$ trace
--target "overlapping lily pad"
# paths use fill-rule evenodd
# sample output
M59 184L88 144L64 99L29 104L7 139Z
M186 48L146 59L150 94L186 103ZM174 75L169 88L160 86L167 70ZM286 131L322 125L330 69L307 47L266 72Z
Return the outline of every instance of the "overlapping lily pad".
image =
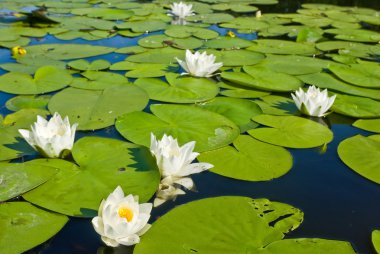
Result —
M218 174L236 179L254 181L267 181L281 176L287 173L292 166L292 155L284 148L262 142L246 135L241 135L233 142L233 146L229 146L216 150L203 153L197 157L199 161L211 163L215 166L209 170Z
M10 163L0 162L0 202L2 202L18 196L42 184L47 181L59 171L54 168L50 167L35 165L28 163Z
M104 89L103 91L93 90L87 90L72 88L68 88L59 92L52 97L48 105L49 110L52 112L58 112L63 116L68 115L71 123L79 123L78 130L91 130L103 128L112 125L117 117L125 113L136 111L144 109L148 102L148 96L144 90L134 86L116 85ZM72 103L67 103L69 101Z
M250 50L264 53L277 54L283 54L290 55L294 54L303 55L312 55L317 53L317 52L313 45L303 43L299 43L290 41L283 40L269 39L260 39L252 42L255 44L246 49Z
M259 140L272 144L292 148L308 148L320 146L329 143L333 138L333 132L321 124L318 123L311 120L295 116L281 116L259 115L252 118L253 120L268 127L254 129L247 131L250 135Z
M34 77L27 74L14 72L7 73L1 76L0 77L0 90L8 93L17 94L38 94L45 93L58 90L63 88L70 84L72 80L72 76L68 71L60 69L56 67L52 66L43 66L36 71Z
M110 64L108 61L100 59L90 62L86 60L82 59L77 60L73 61L72 61L68 63L68 66L77 70L85 71L87 70L94 71L103 70L109 68Z
M224 67L225 66L234 66L253 65L258 63L264 59L265 57L263 54L246 50L238 49L240 50L231 50L221 51L209 49L207 51L208 54L212 54L216 56L216 62L222 62Z
M148 94L150 98L155 100L167 102L182 103L193 103L205 101L214 98L218 94L219 90L218 86L211 81L205 78L200 78L188 77L180 76L176 74L167 74L166 77L167 82L162 81L161 79L147 78L140 78L135 81L135 85L145 90Z
M380 152L380 141L377 135L366 137L360 135L356 135L356 136L346 139L339 144L338 149L338 153L340 158L346 165L359 174L368 179L379 184L380 184L380 159L378 155Z
M231 121L227 118L219 114L195 107L179 105L166 105L152 105L150 108L153 114L142 112L135 112L123 115L116 122L116 129L127 139L135 143L150 146L150 132L154 133L156 137L161 138L165 133L178 139L179 143L182 144L192 141L196 141L195 151L199 152L211 150L223 147L229 144L239 135L240 131L238 127Z
M303 219L303 212L289 205L270 201L266 199L252 199L245 197L226 197L210 198L196 201L177 207L158 219L144 236L142 241L137 245L134 251L137 254L168 254L172 253L181 254L195 252L208 254L215 253L242 253L246 252L257 253L292 253L315 254L331 254L335 253L350 254L355 253L350 244L346 242L311 238L312 239L292 239L282 240L286 233L295 229L300 225ZM183 232L180 234L173 234L173 232Z
M354 126L358 128L373 132L380 133L380 119L359 119L353 123L353 127Z
M348 66L341 66L331 65L328 69L340 78L345 81L354 85L362 87L375 88L380 88L380 66L372 65L355 64Z
M341 114L353 117L360 118L371 118L380 117L380 102L372 99L354 96L338 94L333 105L331 109L335 112Z
M68 220L66 216L53 213L40 209L26 202L12 202L8 203L0 203L0 225L2 232L0 235L0 247L3 253L14 254L22 253L46 241L62 229Z
M174 64L168 65L168 64L146 63L136 63L125 61L121 61L123 62L118 62L112 65L110 69L113 70L128 70L125 75L126 77L135 78L158 77L164 76L166 73L171 72L176 72L178 69L178 65Z
M299 111L295 104L293 100L289 98L276 95L270 95L266 96L260 97L260 100L256 100L255 103L259 105L262 110L264 114L279 115L294 115L299 113Z
M45 109L50 99L50 96L48 95L32 96L34 95L21 95L12 98L7 101L5 105L7 109L14 111L17 111L21 109L31 108L40 109Z
M23 195L25 199L42 207L65 214L72 216L89 217L96 215L100 201L120 185L126 193L131 193L139 196L141 202L145 202L150 199L157 189L160 177L155 161L150 154L149 150L143 147L129 143L117 140L97 137L85 137L76 142L73 148L72 153L76 164L67 161L56 159L45 160L41 159L29 162L35 165L51 166L60 170L54 177L43 185Z

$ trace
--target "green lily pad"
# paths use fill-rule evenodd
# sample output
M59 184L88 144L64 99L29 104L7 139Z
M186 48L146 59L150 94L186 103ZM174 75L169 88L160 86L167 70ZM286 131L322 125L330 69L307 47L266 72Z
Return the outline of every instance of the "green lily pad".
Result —
M358 42L376 42L380 41L380 33L374 31L362 29L341 28L341 29L337 28L335 29L327 29L323 31L326 33L335 34L335 39L351 41Z
M380 230L376 230L372 231L372 243L377 253L380 253Z
M166 28L167 27L167 23L163 21L159 20L140 20L142 21L125 22L117 25L116 27L119 29L130 29L134 32L152 32L162 30Z
M46 241L60 231L69 219L66 216L53 213L40 209L26 202L10 202L0 204L0 226L2 230L2 234L0 234L0 247L3 252L9 254L17 254L22 253Z
M209 170L213 172L224 176L242 180L255 181L267 181L281 176L287 173L292 168L292 155L284 148L262 142L246 135L240 135L233 143L233 147L229 146L216 150L203 153L197 157L199 161L211 163L215 166Z
M277 54L294 55L292 54L299 55L312 55L317 53L317 51L313 45L308 44L282 40L272 39L261 39L253 41L253 46L251 46L246 50L250 50L268 54Z
M178 71L179 68L177 64L170 64L172 65L164 64L160 64L152 63L154 64L146 63L136 63L125 61L121 61L123 62L118 62L114 64L109 68L112 70L129 70L125 75L126 77L133 78L159 77L163 76L167 73L170 72L174 72Z
M88 8L81 8L73 9L70 13L77 15L85 15L89 17L99 18L107 20L123 20L133 16L133 12L129 10L114 9L106 8L95 8L92 7Z
M123 115L117 119L115 126L119 133L129 140L135 143L149 146L150 142L150 137L149 133L154 133L156 137L161 138L163 134L171 135L178 139L179 143L183 144L192 141L196 141L195 151L199 152L211 150L223 147L232 142L239 134L240 130L234 123L227 118L223 116L213 112L195 107L190 106L162 104L163 105L152 105L150 108L153 114L142 112L135 112Z
M248 3L222 3L218 4L215 4L210 7L214 10L221 11L225 11L230 10L234 12L241 13L245 13L254 12L258 10L258 8L254 6L249 5Z
M157 34L159 35L154 35L148 36L141 38L138 42L139 45L146 48L161 48L169 46L172 46L177 48L188 49L193 49L201 47L204 43L202 41L193 37L183 38L174 38L161 34Z
M208 54L212 54L216 56L216 58L215 62L222 62L224 67L225 66L234 66L253 65L257 64L265 58L264 54L259 53L241 49L239 50L231 50L221 51L210 49L208 49L207 52Z
M71 123L79 123L78 130L89 130L100 129L112 125L117 117L125 113L142 110L148 104L148 95L140 88L134 86L116 85L104 89L103 91L78 89L74 88L68 88L61 91L53 96L50 101L48 107L51 112L58 112L63 116L67 115L69 118ZM67 103L69 101L72 103Z
M353 123L353 127L354 126L361 129L373 132L380 133L380 119L359 119Z
M320 72L327 67L335 62L327 60L304 56L290 55L267 55L266 59L262 60L258 65L264 67L273 71L278 72L284 73L292 75L300 75Z
M63 88L70 84L72 80L72 76L67 70L63 70L53 66L45 66L38 69L33 78L29 75L24 73L11 72L0 76L0 90L8 93L17 94L38 94L45 93L58 90Z
M95 60L92 62L91 63L86 60L82 59L77 60L73 61L67 63L68 66L74 69L83 71L90 70L94 71L103 70L109 68L110 64L108 61L101 59Z
M23 57L32 58L38 58L42 56L52 59L59 60L63 60L83 58L101 55L113 52L115 49L110 47L98 46L94 46L87 44L42 44L40 45L36 45L25 47L27 54Z
M338 51L340 55L344 55L358 57L373 59L373 55L372 48L373 50L375 46L371 45L357 42L341 41L324 41L326 42L321 42L316 44L316 46L319 50L326 51L331 51L338 50Z
M174 253L178 254L193 253L202 253L206 254L219 253L276 253L331 254L337 253L350 254L355 253L350 244L346 242L312 238L308 239L288 239L282 240L285 234L297 228L303 220L303 212L289 205L270 201L266 199L254 199L236 196L223 196L221 197L204 199L188 203L177 207L158 219L144 236L142 241L135 248L133 253L140 254L156 253L165 254ZM173 234L173 232L183 232L180 234Z
M12 111L17 111L23 109L29 108L42 109L46 109L46 108L51 96L49 95L42 95L38 96L30 95L21 95L12 98L7 101L5 105L7 109L11 110Z
M311 74L296 76L302 81L307 84L313 85L321 88L325 88L333 90L352 95L367 97L373 99L380 100L380 90L374 89L364 88L356 86L350 85L335 78L331 75L326 73L315 73Z
M244 66L244 71L248 73L238 72L222 72L221 75L222 78L234 83L244 86L250 87L261 90L268 91L286 92L296 90L304 84L300 80L290 75L283 73L278 73L262 67L250 66Z
M115 86L128 86L132 85L125 76L117 73L100 71L87 71L80 74L86 78L75 77L70 85L72 87L83 89L92 90L103 90L110 87Z
M378 155L380 152L380 141L371 137L375 137L379 135L377 135L366 137L360 135L356 135L356 136L348 138L341 142L338 147L338 154L340 158L346 165L357 173L366 178L376 183L380 184L380 160Z
M75 143L72 150L72 154L76 164L67 161L56 159L34 160L29 163L36 165L42 165L54 167L60 169L59 173L43 185L23 195L25 199L37 205L54 211L72 216L89 217L95 216L101 200L114 190L119 184L126 193L130 193L139 196L140 202L146 202L153 196L158 187L160 175L155 162L148 149L140 146L118 140L96 137L84 137Z
M355 96L343 95L338 94L331 109L335 112L341 114L352 117L361 118L371 118L380 117L380 102L367 98L359 97Z
M199 27L181 26L173 26L165 30L165 34L171 37L178 38L187 38L191 36L193 36L200 39L204 39L206 40L213 39L219 36L219 33L215 31L208 29Z
M261 20L254 17L238 17L234 19L234 20L220 24L219 26L223 27L224 28L228 28L235 29L239 31L243 30L244 31L248 31L251 33L258 31L263 30L269 27L269 24L266 22Z
M209 40L205 42L205 46L208 48L219 49L238 49L250 47L253 43L251 41L244 39L236 37L232 38L233 37L221 36L220 37L210 40Z
M47 181L59 171L54 168L44 166L32 165L29 163L10 163L0 162L0 202L2 202L18 196L46 182Z
M257 124L250 120L253 116L261 114L262 112L259 106L255 102L247 100L235 98L228 98L218 97L203 103L197 104L197 106L214 112L223 115L232 121L239 126L241 134L250 129L257 127Z
M362 87L375 88L380 88L380 66L372 65L358 64L354 64L349 66L339 65L340 66L335 65L331 65L328 69L340 78L345 81L354 85Z
M275 95L267 95L269 96L264 96L260 97L260 100L255 100L255 103L259 105L262 110L264 114L277 115L294 115L299 113L299 111L293 100L289 98Z
M251 89L247 87L241 86L235 84L223 82L219 82L218 84L220 87L226 89L221 91L220 90L220 94L228 97L237 98L256 98L268 95L271 93L257 90Z
M24 156L22 155L34 154L35 152L21 137L17 129L26 129L30 128L30 125L36 121L37 115L45 117L50 113L48 111L39 109L22 109L14 113L7 115L3 120L1 116L0 118L0 161L3 161L18 158Z
M186 20L195 22L202 21L203 23L214 24L225 22L227 22L233 20L234 18L232 15L224 13L208 13L206 14L200 14L187 17L186 16Z
M135 81L135 85L145 90L148 94L150 98L155 100L167 102L182 103L194 103L208 100L214 98L218 94L219 90L218 86L213 82L205 78L199 78L179 76L176 74L167 74L166 77L168 82L165 82L160 79L150 78L140 78Z
M318 123L311 120L295 116L281 116L259 115L252 118L252 119L260 124L267 126L268 127L254 129L247 131L250 135L259 140L272 144L292 148L308 148L320 146L329 143L333 138L333 132L321 124Z

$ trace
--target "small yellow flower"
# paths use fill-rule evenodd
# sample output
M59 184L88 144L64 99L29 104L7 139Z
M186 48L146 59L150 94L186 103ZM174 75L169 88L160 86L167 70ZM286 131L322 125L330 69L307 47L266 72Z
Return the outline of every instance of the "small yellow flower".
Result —
M22 56L26 54L28 52L25 49L20 46L16 46L11 49L12 55L14 57Z
M228 30L227 35L232 38L236 37L236 34L234 32L230 31L229 32Z

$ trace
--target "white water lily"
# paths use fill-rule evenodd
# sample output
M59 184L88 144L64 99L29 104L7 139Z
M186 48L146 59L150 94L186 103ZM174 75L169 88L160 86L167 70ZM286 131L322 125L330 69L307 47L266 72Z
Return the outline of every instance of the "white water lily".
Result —
M215 63L216 58L213 54L207 55L206 51L202 53L196 52L193 55L190 50L186 50L186 57L185 61L179 60L181 59L176 58L177 61L186 72L181 74L188 74L197 77L209 77L213 76L213 73L223 66L223 63L219 62L220 63Z
M188 16L195 15L192 9L192 4L186 4L182 2L176 3L176 2L171 5L170 4L171 10L169 15L172 15L177 17L181 19L183 19Z
M96 232L100 235L103 242L108 246L115 247L122 245L130 246L139 243L141 235L145 233L149 229L151 225L147 223L150 217L150 213L152 209L152 203L147 203L139 204L137 196L129 195L125 197L122 189L119 185L107 198L101 202L98 213L98 216L92 219L92 223Z
M320 117L325 115L329 108L333 105L336 95L329 97L328 96L327 88L321 92L320 89L314 86L310 86L305 94L304 90L300 87L299 90L295 91L295 94L292 93L291 95L298 109L303 113L310 116L315 116Z
M178 141L171 136L164 134L161 140L157 141L155 135L151 133L151 143L150 147L151 153L155 156L157 164L161 174L162 179L156 196L155 205L158 203L162 203L167 200L175 198L178 195L185 194L178 186L182 186L188 189L192 189L194 185L193 180L188 176L192 174L198 173L213 167L213 165L208 163L191 163L200 154L193 151L196 142L192 141L185 144L181 147L178 145Z
M63 156L66 150L70 151L72 148L74 143L75 135L76 128L78 124L76 123L71 126L69 120L67 116L62 120L61 116L57 113L55 113L52 118L48 121L41 116L37 116L37 121L31 127L31 131L23 129L19 129L20 133L27 142L36 150L46 157L54 158L58 158Z

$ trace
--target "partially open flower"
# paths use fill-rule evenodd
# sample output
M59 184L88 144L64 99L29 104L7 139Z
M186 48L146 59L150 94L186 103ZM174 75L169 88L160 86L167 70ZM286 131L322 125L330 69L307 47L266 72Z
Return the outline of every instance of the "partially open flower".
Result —
M192 8L192 4L186 4L182 2L178 3L174 3L170 6L171 8L170 15L176 16L177 17L181 19L183 19L188 16L194 15Z
M16 57L25 55L28 52L25 49L20 46L16 46L12 48L11 51L13 57Z
M215 63L216 58L213 54L207 55L206 51L202 53L196 52L193 55L190 50L186 50L186 57L185 61L179 60L181 59L176 58L177 61L186 72L181 74L188 74L197 77L209 77L213 76L213 73L223 66L223 63L219 62L220 63Z
M311 116L315 116L320 117L325 116L329 108L333 105L336 95L329 97L328 96L327 88L321 92L320 89L315 87L316 86L312 86L308 88L306 94L302 88L300 88L294 94L292 93L291 95L298 109L304 114Z
M122 189L119 185L107 198L101 202L98 213L98 216L92 219L92 223L96 232L101 235L102 240L107 246L116 247L121 244L122 245L130 246L139 243L141 235L145 233L149 229L151 225L147 223L150 217L150 213L153 205L150 203L138 204L138 197L131 195L125 196Z
M151 153L155 156L157 164L161 174L162 180L157 193L155 203L155 207L158 202L162 203L167 200L176 198L176 196L185 193L178 187L182 186L187 189L193 188L194 184L192 179L186 176L196 173L198 173L213 167L213 165L208 163L191 163L200 153L193 152L195 145L195 140L187 143L181 147L178 145L178 141L171 136L164 135L161 140L157 141L155 136L151 133L151 143L150 147Z
M18 129L20 133L27 142L36 150L46 157L55 158L59 158L64 157L66 150L66 152L71 150L73 146L75 135L76 128L78 124L76 123L71 126L69 120L67 116L62 120L61 116L57 113L55 113L52 118L48 121L41 116L37 116L37 121L31 127L31 131L22 129Z

